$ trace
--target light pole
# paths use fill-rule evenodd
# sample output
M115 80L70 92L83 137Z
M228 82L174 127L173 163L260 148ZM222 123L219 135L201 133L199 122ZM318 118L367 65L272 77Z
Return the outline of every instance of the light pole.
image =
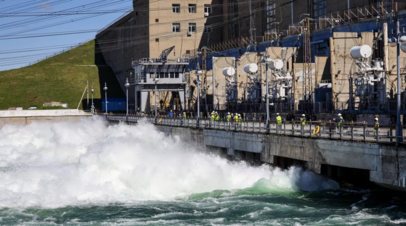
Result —
M400 22L398 18L397 23L397 122L396 137L397 137L396 141L396 145L398 145L400 141L401 143L402 141L403 131L401 123L401 117L400 113L401 109L401 92L400 79L401 81L400 74L400 50L401 48L403 52L406 52L406 37L401 35L403 34L400 31Z
M105 85L103 89L105 92L105 100L106 114L106 119L108 114L107 99L107 92L108 88L106 82Z
M203 73L199 68L195 73L197 77L197 80L195 80L197 84L197 119L196 124L197 122L197 127L199 127L200 110L200 81L199 76Z
M95 112L94 104L93 97L94 89L92 84L91 92L92 98L91 113L94 114Z
M158 78L154 78L155 88L155 124L157 124L157 84L159 81L159 79Z
M124 86L125 86L126 90L126 121L128 121L128 89L130 86L130 82L129 84L128 78L126 78L126 82Z
M268 71L269 65L267 64L273 60L271 59L270 59L268 54L266 54L264 60L261 61L266 64L266 112L267 116L266 123L266 132L269 133L269 118L270 120L269 111L269 84L268 75Z

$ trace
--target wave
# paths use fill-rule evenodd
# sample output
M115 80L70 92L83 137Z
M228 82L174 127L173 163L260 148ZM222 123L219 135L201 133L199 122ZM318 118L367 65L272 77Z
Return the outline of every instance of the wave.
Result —
M102 120L93 119L78 122L34 123L25 126L17 125L6 125L0 131L0 207L26 207L37 206L54 208L55 207L92 204L125 203L134 203L147 200L173 200L180 197L219 190L230 191L240 190L241 193L256 193L280 191L287 192L302 190L334 189L338 186L331 181L327 182L319 176L296 168L285 171L267 166L253 167L243 162L230 162L218 156L209 154L178 137L169 137L155 129L153 125L141 123L136 126L120 125L109 125Z

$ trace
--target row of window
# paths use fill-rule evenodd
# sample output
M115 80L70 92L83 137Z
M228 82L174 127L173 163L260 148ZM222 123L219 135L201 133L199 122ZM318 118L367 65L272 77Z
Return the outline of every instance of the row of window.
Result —
M181 30L181 24L179 23L172 23L172 31L175 33L179 33ZM197 32L197 27L196 23L189 23L188 26L188 32L194 33ZM212 32L212 26L210 25L205 25L204 30L205 34L206 33Z
M179 78L179 74L178 72L174 73L176 72L169 73L163 72L159 72L161 73L156 73L156 78ZM155 75L153 74L151 74L151 78L155 78Z
M189 3L188 8L189 13L197 13L197 5L195 4L190 4ZM173 13L180 13L181 6L179 5L181 4L174 4L172 5ZM212 14L210 13L212 13L212 9L211 5L205 4L204 7L204 13Z

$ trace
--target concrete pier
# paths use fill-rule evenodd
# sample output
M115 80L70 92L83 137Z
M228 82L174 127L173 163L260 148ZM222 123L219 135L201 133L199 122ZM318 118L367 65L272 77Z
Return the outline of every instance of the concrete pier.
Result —
M92 114L87 113L83 111L75 109L70 110L26 110L14 111L16 110L10 111L0 111L0 129L7 124L19 124L26 125L31 123L35 121L42 122L50 122L69 121L74 122L84 118L88 118L92 117Z
M260 161L277 165L283 164L284 160L291 160L304 163L305 167L309 170L319 174L324 174L330 176L342 176L346 174L349 176L355 176L359 175L365 177L369 181L392 189L406 191L406 148L387 144L375 144L371 143L298 137L283 135L256 133L240 131L232 131L209 129L179 127L159 125L157 129L171 136L178 136L185 140L209 147L219 148L230 157L242 152L249 157L251 153L260 155Z

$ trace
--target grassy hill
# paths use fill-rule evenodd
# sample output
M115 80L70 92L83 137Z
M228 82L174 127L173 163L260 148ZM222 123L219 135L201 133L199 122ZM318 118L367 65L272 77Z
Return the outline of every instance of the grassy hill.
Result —
M26 109L31 106L35 105L42 108L43 103L53 101L68 103L69 108L77 108L87 82L89 80L89 86L93 85L95 90L94 95L96 107L100 109L101 99L101 93L104 98L104 91L100 90L100 85L104 86L104 82L107 82L109 88L108 97L126 97L121 90L112 70L106 66L101 54L95 54L95 41L93 40L83 45L30 66L24 68L0 72L0 109L4 110L13 107L22 107ZM81 104L80 109L87 108ZM87 99L86 93L84 99Z

